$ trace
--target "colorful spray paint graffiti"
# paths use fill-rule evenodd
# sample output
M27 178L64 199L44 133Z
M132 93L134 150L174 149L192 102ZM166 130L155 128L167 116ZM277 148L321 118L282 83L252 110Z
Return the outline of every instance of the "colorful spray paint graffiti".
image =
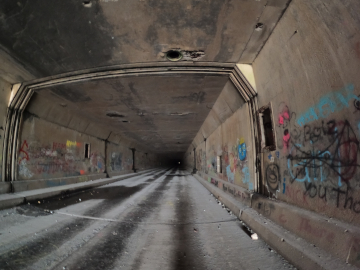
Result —
M244 178L243 176L243 183L248 185L249 189L249 190L253 190L254 188L253 189L253 184L254 183L250 182L250 174L249 169L248 167L244 167L242 170Z
M241 138L238 146L238 152L239 158L241 161L245 160L246 156L246 146L244 138Z
M327 94L322 97L315 106L309 108L305 113L301 114L297 120L298 125L301 126L319 119L329 117L331 113L337 112L347 107L349 107L350 101L354 99L358 101L360 100L360 98L354 94L354 84L349 84L344 88L338 91L332 92Z
M329 176L336 176L337 180L337 185L341 187L344 183L348 183L354 176L360 164L358 164L359 144L355 133L347 121L328 121L326 130L325 128L317 130L316 135L310 135L310 142L312 145L312 149L308 150L303 144L297 143L293 144L288 157L288 170L293 180L301 182L307 181L311 183L311 180L323 182L332 177ZM329 136L328 143L323 143L325 140L321 140L321 145L315 144L313 137L316 138L321 135Z
M223 148L224 157L224 161L226 166L226 172L227 180L231 183L239 184L240 182L246 185L250 191L254 189L253 184L250 180L250 174L249 169L247 163L247 150L246 144L244 138L239 138L236 145L231 147L225 146Z
M90 158L90 166L89 168L90 172L95 173L100 173L104 172L105 168L105 164L104 159L102 156L95 152L96 153L91 153Z
M342 217L341 212L346 210L356 214L360 213L360 200L357 199L360 193L359 173L358 167L360 166L359 158L360 150L358 137L359 133L357 129L358 123L352 124L347 120L339 120L338 118L323 120L334 113L349 107L352 101L357 112L357 104L360 104L359 97L354 94L354 85L349 85L341 90L327 94L320 98L319 102L297 118L295 113L290 111L289 107L284 102L279 105L278 129L288 137L282 139L280 144L284 151L279 164L268 164L265 175L265 181L269 191L279 193L297 204L321 211L332 211L337 208L340 212L338 217ZM280 175L280 170L283 170L283 176Z
M86 159L85 160L81 143L69 140L65 142L56 142L46 145L42 145L36 141L30 141L24 140L19 150L18 163L18 174L21 180L22 179L46 178L83 175L87 173L98 173L104 171L104 160L102 156L96 153L92 153L90 159Z
M231 167L233 166L229 165L226 168L226 173L228 180L230 183L234 183L235 175L235 170L234 166L232 171ZM234 164L233 161L232 164Z
M252 190L254 189L253 184L250 180L250 175L247 158L247 155L250 148L246 146L245 139L242 137L236 140L238 141L233 145L225 145L221 147L212 145L208 146L207 155L205 155L205 151L201 148L196 150L196 164L198 170L211 176L215 176L223 180L246 187ZM218 168L220 168L221 172L218 172ZM221 164L217 164L218 161Z

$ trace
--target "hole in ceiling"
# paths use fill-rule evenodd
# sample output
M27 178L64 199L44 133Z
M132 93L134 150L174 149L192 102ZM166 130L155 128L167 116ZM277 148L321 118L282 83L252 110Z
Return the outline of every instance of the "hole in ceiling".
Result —
M196 50L192 51L181 51L182 55L183 55L182 60L194 61L199 60L205 56L205 52L202 50Z
M83 6L86 7L90 8L92 5L91 1L83 1Z
M262 30L264 25L262 24L264 23L257 23L255 27L256 32L257 31L261 31Z
M128 120L124 120L121 122L125 123L129 123L129 121Z
M114 117L121 118L125 117L125 116L119 113L115 112L110 112L106 114L106 116L114 118Z
M177 61L181 60L183 56L181 52L175 50L171 50L166 53L166 58L171 61Z

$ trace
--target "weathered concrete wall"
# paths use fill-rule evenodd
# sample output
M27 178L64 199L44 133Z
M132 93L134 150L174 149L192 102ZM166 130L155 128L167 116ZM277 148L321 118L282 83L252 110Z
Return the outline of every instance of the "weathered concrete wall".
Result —
M18 167L18 173L17 180L24 180L45 179L67 177L103 173L105 170L105 142L92 136L86 135L74 130L59 126L36 117L25 111L23 123L19 142ZM85 143L90 144L90 157L85 159Z
M360 225L360 150L359 145L360 133L360 75L360 7L358 1L293 0L291 4L256 60L253 65L258 93L259 107L271 104L276 136L276 151L263 153L263 182L276 198L307 209L354 224ZM299 225L299 230L304 229L314 237L322 237L329 246L333 244L332 239L308 226Z
M254 169L253 163L248 161L252 159L253 152L250 146L251 138L249 119L249 112L247 104L242 104L242 106L220 124L208 137L205 141L201 142L196 148L196 168L202 176L220 188L224 188L222 181L218 181L218 179L231 183L249 190L254 190L254 177L252 177ZM193 154L188 154L193 151L190 146L184 157L188 169L191 169L193 165ZM217 173L217 157L221 155L221 173ZM207 125L206 120L204 125Z
M1 79L0 80L0 182L3 181L2 176L2 162L4 135L5 128L6 122L7 109L9 101L11 94L11 84ZM0 194L3 193L1 192L2 188L0 186Z
M133 155L128 142L122 139L118 144L111 142L107 143L107 173L112 176L133 172ZM142 151L137 148L138 150L135 151L135 170L142 170L151 168L156 167L160 165L160 160L158 156L154 154Z
M186 169L192 171L194 167L194 156L193 145L191 144L184 156L183 161L184 165Z
M12 84L24 82L29 81L35 78L39 74L31 65L22 63L17 59L5 48L0 44L0 59L1 63L0 70L0 78Z
M252 163L247 161L252 159L252 154L250 146L249 148L250 136L250 127L248 121L248 110L247 105L244 105L230 117L210 135L206 142L206 166L205 171L209 176L213 176L250 190L254 190L253 178L249 179L252 174L253 168ZM222 156L222 173L217 173L216 168L216 156Z
M147 150L133 142L116 134L111 133L108 140L104 140L64 126L57 123L50 122L39 117L25 110L23 117L23 122L20 129L20 134L18 147L17 168L17 178L13 185L16 192L27 190L68 184L97 179L106 177L106 172L110 177L133 172L133 154L131 148L135 148L135 169L142 170L159 166L160 158L155 154L149 154ZM90 155L87 159L85 155L85 144L90 144ZM99 128L94 127L94 133L102 134L102 131L95 131Z
M37 73L28 65L26 69L19 61L9 54L7 50L0 45L0 60L1 64L0 69L0 194L6 193L11 191L11 185L9 182L5 182L4 176L2 174L3 148L6 123L6 118L9 101L11 96L12 84L18 83L30 80L34 78L33 74Z
M206 173L206 153L205 142L202 143L196 147L196 169L199 171Z
M119 175L121 174L133 172L132 168L133 166L133 155L131 150L127 145L120 142L119 144L115 144L111 142L107 144L107 150L108 160L107 171L110 176Z

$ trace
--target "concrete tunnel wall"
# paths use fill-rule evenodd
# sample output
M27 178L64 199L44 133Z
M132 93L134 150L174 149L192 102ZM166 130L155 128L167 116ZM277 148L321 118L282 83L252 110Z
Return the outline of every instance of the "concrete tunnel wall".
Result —
M133 172L133 153L131 149L135 149L135 170L142 170L157 167L165 163L164 158L150 152L144 147L128 139L109 131L106 127L90 123L81 116L76 116L59 104L54 104L46 99L34 94L23 114L17 149L17 173L14 183L0 181L0 193L17 192L34 189L63 185L92 180L120 175ZM4 80L0 80L1 109L0 116L2 120L0 131L1 151L3 147L4 131L8 104L10 99L12 85ZM88 158L85 157L85 143L90 144L90 154Z
M61 185L98 179L106 177L106 172L110 177L133 172L133 151L129 148L135 148L135 170L142 170L155 167L160 165L159 158L155 155L150 153L126 140L116 141L110 141L95 137L82 132L59 125L40 118L26 110L23 115L23 121L20 133L19 139L17 175L17 181L13 183L15 191L20 191ZM85 157L85 144L90 144L90 152L88 157ZM30 109L38 105L36 102L28 107Z
M302 207L356 224L360 224L360 201L355 198L360 198L359 165L359 150L360 92L358 88L360 84L358 73L360 69L359 38L359 22L351 15L352 5L347 7L342 4L329 3L325 6L319 6L321 1L293 1L253 65L258 95L258 107L270 106L276 141L276 151L262 150L261 156L263 163L263 182L267 188L276 198ZM248 143L250 139L249 113L248 108L244 105L225 121L219 124L209 137L203 135L204 126L209 125L212 117L208 117L198 135L185 155L188 168L193 168L193 148L196 147L196 169L207 174L250 190L254 190L254 179L253 168L246 169L248 160L252 160L252 150ZM335 25L328 20L328 9L336 9L344 17L343 24ZM222 173L216 173L216 156L223 156ZM242 144L246 145L246 158L242 159L240 148ZM351 37L347 43L337 43L345 36ZM244 172L250 172L249 182Z
M360 225L360 204L359 159L360 85L360 50L360 17L354 13L355 1L349 1L347 5L337 1L302 1L294 0L253 65L258 92L258 103L259 107L271 104L276 137L276 151L261 153L264 164L263 181L278 199L355 224ZM342 19L335 20L329 15L335 13ZM269 181L271 177L276 177L276 181Z
M0 79L0 131L0 179L2 179L2 156L4 136L4 132L6 124L6 119L7 109L11 93L11 90L12 84L5 80L1 78ZM1 182L0 180L0 194L2 193L6 193L10 191L10 185L9 183Z
M194 144L197 144L195 153L196 157L196 169L201 173L206 174L205 178L211 182L215 183L220 188L222 188L223 182L213 179L215 177L225 181L253 191L256 184L253 177L250 182L250 172L253 176L254 165L253 167L253 152L251 148L251 137L249 119L248 115L249 111L247 104L243 103L233 114L229 109L229 115L223 119L215 129L206 137L206 141L202 138L204 130L209 124L212 118L212 114L206 119L204 124L200 130L196 140L200 137L199 141L194 141ZM191 169L194 165L194 154L191 146L185 155L187 168ZM217 172L217 157L221 156L221 173ZM233 93L229 93L228 97L233 99L239 96L235 89ZM214 109L223 98L221 95L214 106Z
M259 108L270 107L276 147L274 151L267 150L260 146L260 135L257 143L261 150L258 156L261 163L260 187L255 191L276 199L323 215L325 219L332 218L346 222L345 228L360 225L360 148L359 144L360 134L360 16L354 12L359 8L357 1L349 1L345 4L339 1L301 0L294 0L287 10L253 64ZM202 177L218 187L235 195L246 201L260 213L293 232L352 264L360 266L360 239L355 236L349 236L338 228L322 223L320 216L313 219L304 216L295 211L287 211L286 207L264 200L258 196L250 196L256 182L252 159L253 149L247 148L245 161L241 160L242 152L237 151L242 142L247 145L250 134L242 129L248 129L249 111L243 106L223 123L207 138L206 143L195 139L185 155L188 168L194 167L193 148L196 148L196 168ZM216 158L219 154L223 156L222 173L216 173ZM263 192L260 188L261 184L266 188ZM333 15L339 16L334 20Z
M251 194L259 193L330 218L338 219L350 225L360 225L360 183L359 179L360 97L360 17L355 11L360 9L357 2L293 0L252 65L255 77L258 107L270 106L276 147L274 151L263 150L256 156L255 147L260 147L260 141L253 145L248 105L242 99L233 84L229 81L182 159L189 170L196 168L202 177L217 187L241 198L245 202L252 200L252 206L263 205L258 210L272 220L323 248L328 247L333 254L338 253L356 266L360 264L360 238L340 242L343 236L325 226L321 226L296 214L290 214L273 203L264 204L264 199ZM44 187L82 181L103 177L105 170L110 176L132 172L132 148L136 148L136 169L144 169L158 166L167 159L148 152L146 148L109 132L105 127L88 124L79 115L77 120L68 121L66 109L55 106L49 111L44 110L44 102L34 95L34 103L30 103L24 118L18 148L18 183L18 190ZM10 77L9 81L0 78L0 115L3 119L1 126L5 125L6 110L11 91L11 84L18 81ZM85 159L83 146L90 141L93 158ZM255 164L256 157L261 163L261 175L257 184ZM8 182L1 182L0 193L10 192ZM221 173L217 173L217 156L222 156ZM3 129L0 128L0 151L3 146ZM69 182L55 180L59 178L69 178ZM65 164L66 170L59 170L59 165ZM38 181L31 187L28 183ZM68 161L73 162L71 166L66 165Z

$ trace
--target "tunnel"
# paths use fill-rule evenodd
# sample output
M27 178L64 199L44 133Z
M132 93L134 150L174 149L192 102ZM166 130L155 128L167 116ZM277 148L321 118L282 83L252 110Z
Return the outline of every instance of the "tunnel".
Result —
M155 269L245 269L360 269L360 171L360 82L360 5L358 0L137 0L68 0L56 1L34 0L1 0L0 5L0 269Z

